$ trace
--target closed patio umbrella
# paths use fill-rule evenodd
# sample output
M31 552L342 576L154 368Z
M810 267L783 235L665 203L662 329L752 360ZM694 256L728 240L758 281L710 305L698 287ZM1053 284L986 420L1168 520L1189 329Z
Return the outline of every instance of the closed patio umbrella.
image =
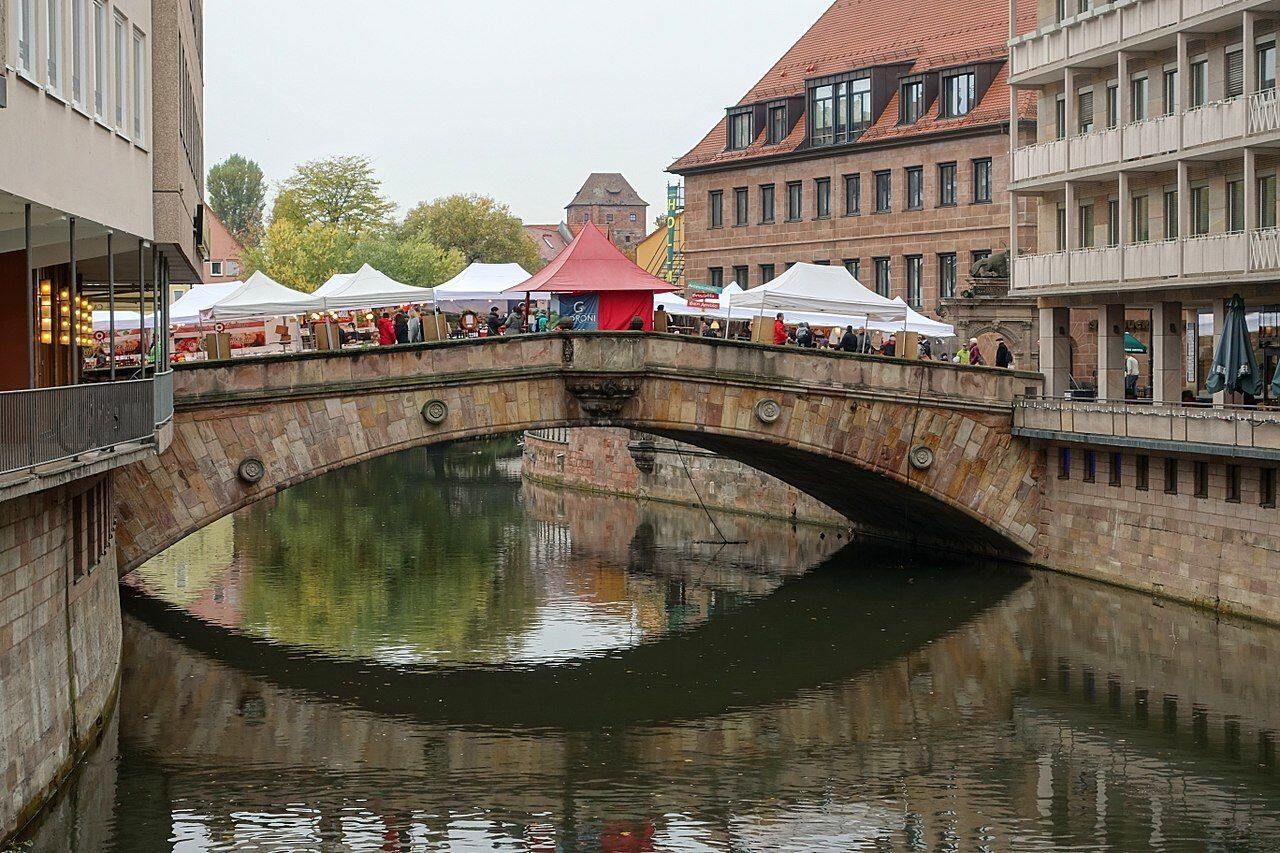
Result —
M1238 294L1229 299L1224 326L1206 386L1209 393L1243 393L1255 397L1261 396L1263 383L1253 349L1250 342L1243 300Z
M1278 364L1276 373L1271 384L1271 393L1274 398L1280 398L1280 364Z

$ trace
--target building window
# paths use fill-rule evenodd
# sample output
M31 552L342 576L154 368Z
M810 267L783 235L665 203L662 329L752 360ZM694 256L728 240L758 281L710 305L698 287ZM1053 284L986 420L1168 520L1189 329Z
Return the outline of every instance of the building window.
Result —
M132 34L132 52L133 56L132 79L132 124L134 140L141 143L144 139L143 133L144 129L143 116L148 102L145 97L146 78L145 74L147 54L144 35L135 29Z
M1243 53L1241 49L1226 52L1225 59L1225 93L1227 98L1237 97L1244 93L1244 76Z
M1109 199L1107 203L1108 211L1108 246L1113 247L1119 246L1121 229L1119 199Z
M787 183L788 201L787 219L792 222L796 222L801 220L803 213L802 182L797 181Z
M923 167L916 166L906 168L906 195L906 210L918 210L923 208Z
M871 122L870 77L863 76L855 79L841 80L811 87L809 96L810 136L811 144L817 146L852 142Z
M990 203L992 199L992 162L990 158L981 158L973 161L973 203Z
M1276 88L1276 45L1274 39L1264 44L1257 46L1256 53L1256 63L1257 83L1259 91L1268 91Z
M1094 247L1094 208L1092 204L1083 204L1078 207L1077 213L1078 217L1079 239L1080 248L1086 249Z
M1071 475L1072 460L1070 448L1064 447L1059 447L1059 460L1058 480L1069 480Z
M585 211L582 215L582 222L585 224L591 221L590 213Z
M955 294L957 281L957 257L955 253L942 253L938 255L939 275L939 296L943 299L953 298Z
M1113 487L1118 487L1122 485L1123 479L1123 454L1114 451L1111 455L1110 474L1109 485Z
M990 249L971 250L971 265L976 264L991 257L992 253Z
M923 307L923 257L918 255L912 255L905 258L907 285L907 296L909 304L914 308L918 310Z
M813 145L829 145L833 143L835 138L834 117L834 87L829 84L816 87L811 91L809 112L811 119L810 138Z
M752 127L753 112L744 112L729 115L729 150L740 150L749 147L753 138Z
M606 223L611 224L614 222L614 214L610 213L606 215Z
M116 15L114 22L113 50L114 54L114 89L113 94L115 101L115 127L122 132L126 129L126 105L128 97L127 82L126 21L122 18Z
M938 202L939 206L954 206L957 202L957 188L956 184L957 168L956 163L943 163L938 166L939 182L939 195Z
M775 186L772 184L760 186L761 214L761 224L772 224L775 220Z
M1226 501L1232 503L1240 503L1242 490L1241 481L1241 468L1239 465L1229 464L1226 469L1227 475L1227 486Z
M1241 233L1244 228L1243 181L1239 180L1227 182L1226 189L1227 213L1227 228L1229 233Z
M1064 95L1058 95L1055 100L1055 112L1054 127L1055 139L1059 141L1063 140L1067 137L1066 118L1066 100Z
M36 36L36 26L34 4L35 0L16 0L17 46L18 71L28 74L34 73L35 51L34 40Z
M920 80L904 82L901 86L900 111L900 124L913 124L923 116L924 108L924 82Z
M1179 488L1178 481L1179 469L1178 460L1175 458L1165 458L1165 493L1171 495L1177 495Z
M1195 187L1191 189L1190 198L1191 236L1203 236L1209 234L1210 224L1209 195L1209 187Z
M1166 190L1163 195L1164 239L1169 240L1176 239L1179 235L1178 196L1177 190Z
M861 195L860 188L860 175L856 174L844 176L845 194L845 216L860 215L860 210Z
M1055 224L1056 252L1063 252L1068 249L1067 238L1067 211L1065 205L1060 204L1056 206L1055 215Z
M106 108L105 104L108 57L107 13L105 3L100 0L94 3L94 79L93 84L94 114L100 118L104 117Z
M942 80L943 96L943 111L941 115L945 118L960 117L968 114L975 105L976 86L974 72L961 73L945 75Z
M87 68L87 0L72 0L72 99L75 104L83 106L85 101L85 84Z
M1196 461L1193 466L1194 470L1194 493L1196 498L1204 499L1208 497L1209 491L1209 476L1208 463L1204 461Z
M1266 175L1258 178L1257 199L1258 208L1257 215L1257 228L1276 228L1276 175Z
M747 289L749 285L749 267L745 265L739 265L733 267L733 282L737 284L743 289Z
M788 119L786 106L770 107L768 114L768 131L767 140L768 144L777 144L783 141L787 135L787 127Z
M831 195L831 182L830 178L817 178L815 182L816 210L816 217L820 219L825 219L830 217L831 213L830 209Z
M223 265L221 261L210 261L210 275L216 277L221 277L223 274Z
M1165 70L1163 77L1163 115L1173 115L1178 109L1177 99L1178 81L1178 77L1176 69Z
M719 228L723 227L723 191L718 190L709 192L709 228Z
M631 213L629 216L629 221L634 223L638 221L638 215L635 213Z
M762 283L768 283L776 278L776 269L774 264L762 264L760 267Z
M1118 126L1119 110L1118 92L1119 90L1118 84L1112 83L1107 86L1106 95L1106 124L1108 129L1114 129Z
M1097 461L1097 456L1096 452L1092 450L1087 450L1084 455L1084 466L1083 481L1089 483L1096 483Z
M1204 106L1208 100L1208 62L1206 58L1192 62L1189 67L1190 101L1189 107L1193 109Z
M1094 91L1091 87L1077 92L1077 111L1078 133L1083 134L1091 133L1094 129Z
M861 270L860 259L845 259L843 264L847 272L855 279L861 283Z
M234 260L226 260L224 263L224 273L228 276L237 276L240 272L240 267L238 261Z
M721 267L713 267L708 269L709 277L709 285L716 288L723 288L724 284L724 269Z
M1135 195L1131 200L1131 216L1132 220L1131 237L1134 243L1144 243L1150 240L1148 209L1148 195Z
M1148 79L1145 75L1131 80L1131 112L1130 121L1137 122L1145 120L1148 116Z
M876 193L875 204L875 212L880 213L889 212L891 208L892 182L890 170L877 171L874 175Z
M55 93L60 92L62 85L61 71L62 67L63 43L62 10L64 0L47 0L46 26L45 31L46 89Z
M1136 488L1141 491L1145 491L1149 490L1149 457L1144 455L1140 455L1135 458L1136 466Z
M1261 468L1260 473L1260 507L1273 509L1277 506L1276 494L1277 488L1276 484L1277 472L1275 468Z
M749 192L747 187L742 187L734 189L735 209L735 225L740 227L749 225Z
M878 294L887 298L890 294L891 287L890 264L890 258L874 258L874 267L875 289Z

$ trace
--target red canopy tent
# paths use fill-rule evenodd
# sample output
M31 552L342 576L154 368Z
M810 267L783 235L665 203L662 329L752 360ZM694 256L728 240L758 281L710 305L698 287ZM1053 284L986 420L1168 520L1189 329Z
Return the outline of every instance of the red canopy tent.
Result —
M627 330L636 315L642 318L645 330L653 330L654 293L673 292L677 287L652 275L627 258L594 224L586 223L568 247L550 263L526 282L509 288L506 293L548 293L572 298L560 298L560 316L574 316L575 329Z

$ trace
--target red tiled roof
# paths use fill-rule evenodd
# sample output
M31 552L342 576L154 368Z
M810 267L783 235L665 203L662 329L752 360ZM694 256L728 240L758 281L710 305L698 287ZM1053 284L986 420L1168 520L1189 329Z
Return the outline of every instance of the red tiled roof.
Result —
M560 231L561 225L525 225L524 230L537 246L541 258L546 262L554 260L568 245Z
M823 15L739 102L740 106L805 93L805 79L893 63L910 65L910 74L987 61L1001 61L1007 57L1008 0L970 0L950 6L927 0L837 0ZM938 119L938 98L931 107L931 114L909 126L898 126L897 96L893 97L873 126L858 139L861 143L928 134L936 131L1000 124L1008 121L1009 103L1006 68L1002 68L973 111L959 119ZM727 118L723 117L701 142L669 168L673 172L793 152L804 144L807 124L803 113L789 137L780 144L765 145L762 127L755 142L745 150L725 151ZM1036 27L1036 7L1030 2L1019 4L1019 32L1028 31ZM1021 118L1034 117L1034 96L1024 92L1018 101Z
M577 293L633 291L672 292L675 287L645 271L624 255L602 231L592 223L585 223L569 247L554 260L527 281L511 288L507 292Z

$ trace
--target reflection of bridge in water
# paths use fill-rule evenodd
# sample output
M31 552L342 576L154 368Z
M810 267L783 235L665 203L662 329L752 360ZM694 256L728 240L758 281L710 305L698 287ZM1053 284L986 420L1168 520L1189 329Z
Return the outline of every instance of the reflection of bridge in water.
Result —
M283 675L225 645L224 632L181 623L182 643L133 618L128 621L124 750L136 761L153 761L153 786L120 794L118 808L144 807L173 814L174 833L235 839L379 839L388 831L406 842L465 838L468 831L530 843L554 839L567 849L613 827L754 848L823 838L928 850L952 841L963 849L1042 849L1064 845L1178 849L1177 838L1210 838L1242 850L1271 850L1280 842L1273 733L1280 727L1280 688L1247 675L1277 669L1280 632L1255 626L1240 628L1181 607L1152 608L1140 595L1040 575L1000 599L974 600L960 571L911 579L865 569L855 584L840 583L848 568L793 581L770 598L726 617L731 650L714 640L720 620L652 646L668 661L690 657L727 674L696 686L702 695L664 699L652 715L631 714L628 726L561 726L552 713L533 714L538 725L512 727L491 710L486 725L450 720L448 691L390 685L399 713L349 695L348 672L293 659ZM811 679L778 684L765 658L756 692L733 674L733 655L766 654L766 643L787 647ZM901 644L867 637L898 621L897 606L938 614L931 629ZM689 690L669 668L638 666L632 667L652 695ZM607 692L622 686L604 670L582 669L575 676ZM818 606L827 631L792 633ZM829 664L805 663L821 641L832 651ZM600 697L610 714L627 710ZM384 672L375 679L419 680Z

